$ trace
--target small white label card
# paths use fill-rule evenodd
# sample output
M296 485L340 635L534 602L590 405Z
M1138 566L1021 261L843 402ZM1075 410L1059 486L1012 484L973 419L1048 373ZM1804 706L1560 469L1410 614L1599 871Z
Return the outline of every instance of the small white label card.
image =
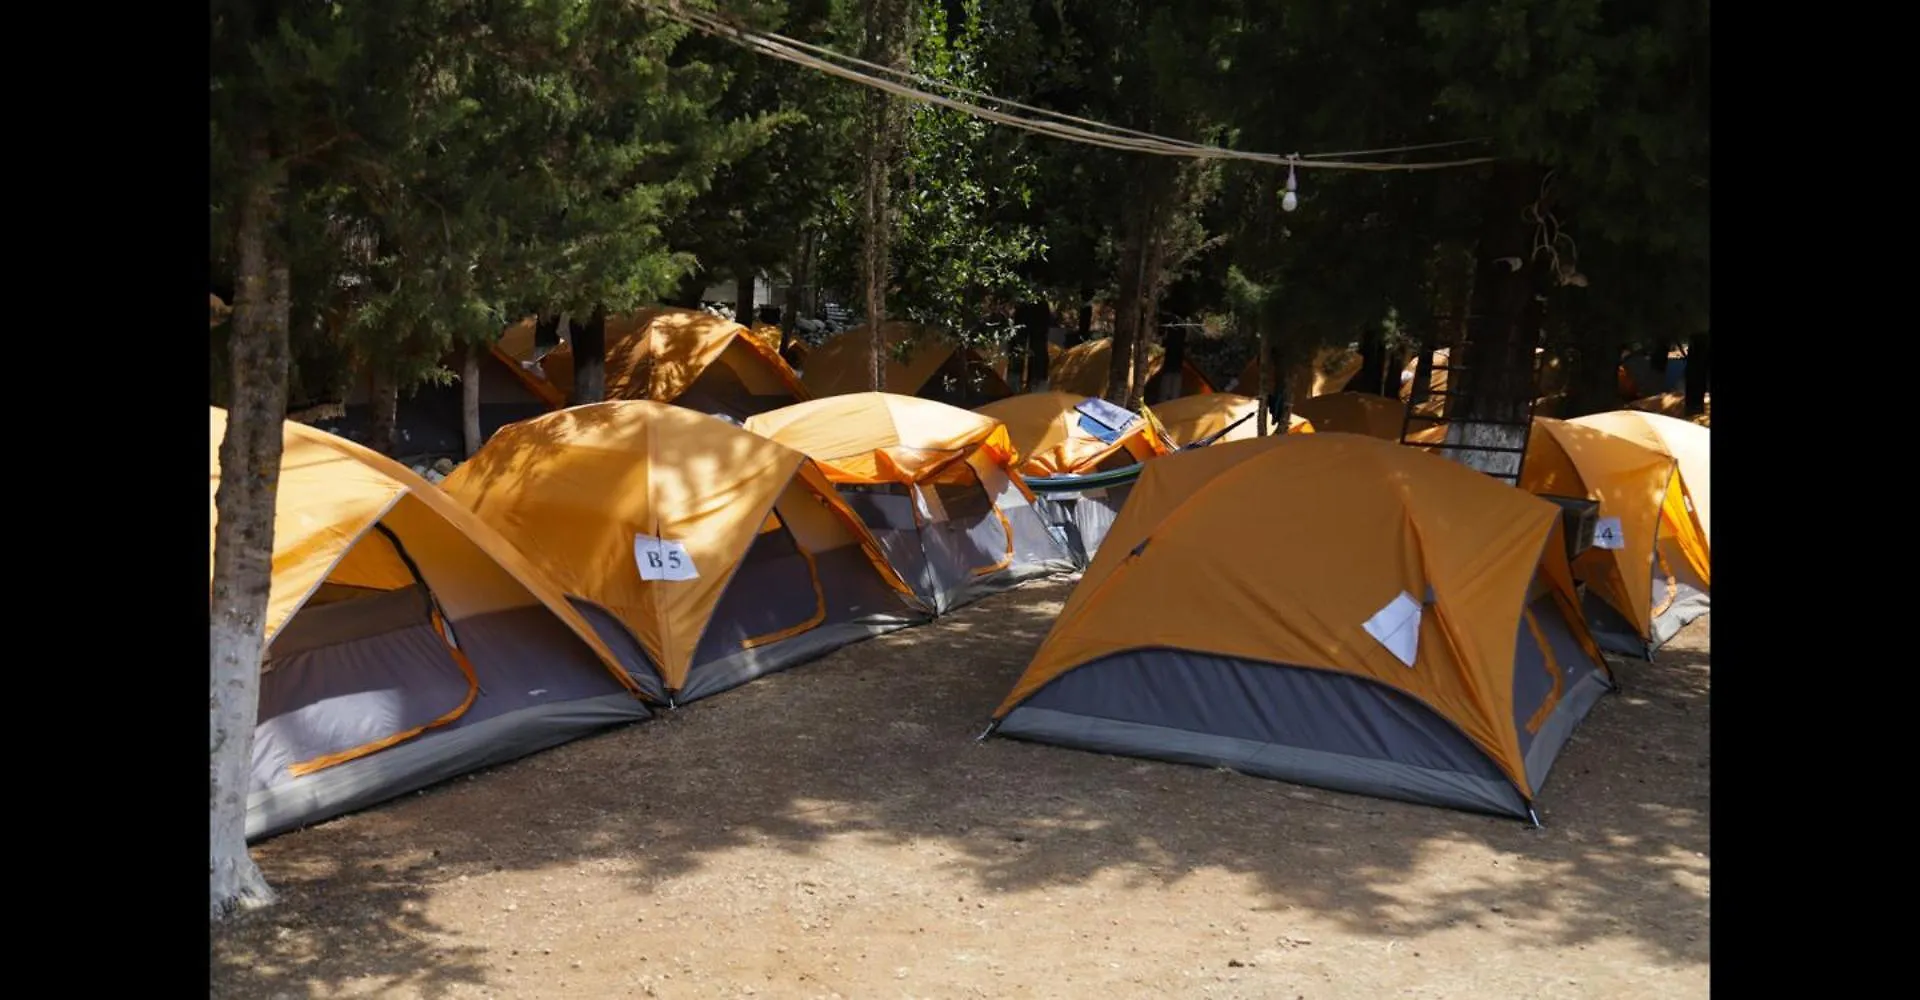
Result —
M1620 517L1604 517L1597 520L1594 530L1593 545L1597 548L1616 550L1624 548L1624 538Z
M700 574L682 543L645 534L635 534L634 553L640 576L643 580L676 582L697 579Z
M1422 609L1420 603L1409 594L1402 592L1364 623L1365 630L1410 668L1416 663Z

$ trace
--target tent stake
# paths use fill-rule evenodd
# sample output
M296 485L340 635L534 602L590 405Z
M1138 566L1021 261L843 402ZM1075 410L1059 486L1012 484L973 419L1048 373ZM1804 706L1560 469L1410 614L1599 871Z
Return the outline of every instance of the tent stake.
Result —
M990 722L984 730L976 737L975 742L978 743L983 742L994 733L998 726L998 719Z
M1528 815L1534 829L1543 829L1543 825L1540 820L1535 810L1531 806L1528 809Z

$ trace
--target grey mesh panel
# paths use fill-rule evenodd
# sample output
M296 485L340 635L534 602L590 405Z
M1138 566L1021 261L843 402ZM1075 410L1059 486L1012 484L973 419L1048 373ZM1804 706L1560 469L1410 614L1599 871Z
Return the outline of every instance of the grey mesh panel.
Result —
M693 663L697 664L734 653L743 641L803 625L821 610L807 561L785 528L758 534L735 570L706 625L695 650Z
M459 719L361 759L296 779L285 773L288 765L365 744L428 722L459 705L469 692L466 678L426 623L373 634L342 632L344 640L327 646L307 642L298 652L276 657L262 677L248 822L250 837L338 815L476 768L517 757L612 723L648 717L644 706L618 684L582 642L544 607L532 606L475 616L455 623L455 634L478 679L481 693ZM350 608L357 601L325 606L331 613Z
M1514 670L1514 721L1530 787L1537 796L1561 747L1600 694L1609 689L1609 682L1579 641L1556 600L1547 592L1535 598L1530 608L1550 648L1561 676L1559 701L1536 733L1526 728L1554 686L1539 645L1524 617L1519 625Z
M1596 643L1603 651L1640 658L1649 657L1651 651L1647 642L1639 636L1633 625L1608 603L1597 596L1589 589L1583 593L1581 607Z
M1024 503L1001 509L1013 532L1015 551L1013 571L1023 579L1038 575L1071 572L1078 567L1068 549L1049 530L1040 511L1033 505Z
M1452 725L1415 700L1395 690L1350 675L1171 649L1148 649L1116 654L1067 672L1030 697L1002 721L1000 732L1095 750L1226 767L1264 776L1360 793L1511 815L1526 815L1525 800L1488 757Z
M846 645L927 620L928 615L911 607L904 597L887 585L857 545L817 554L816 559L828 612L822 624L788 638L747 649L714 647L692 665L685 688L674 696L677 703L685 703L724 691L765 674L800 665ZM743 577L735 576L735 587ZM702 650L710 649L703 640Z
M665 700L664 684L658 672L657 666L631 631L612 613L592 602L569 595L568 601L587 621L599 637L611 650L620 664L636 684L651 697L659 701Z
M1110 529L1132 487L1132 483L1099 488L1071 499L1059 499L1041 496L1037 502L1047 523L1055 529L1055 537L1062 539L1077 567L1083 569L1090 563Z

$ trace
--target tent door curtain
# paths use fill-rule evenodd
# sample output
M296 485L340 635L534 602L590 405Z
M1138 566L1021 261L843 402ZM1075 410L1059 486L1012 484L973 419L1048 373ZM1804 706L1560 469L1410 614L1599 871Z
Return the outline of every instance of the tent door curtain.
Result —
M465 689L457 703L432 718L410 725L400 725L376 737L362 730L363 742L326 752L289 764L288 773L296 778L373 754L455 721L470 709L481 691L472 663L459 647L445 615L402 542L386 525L376 523L360 544L388 544L415 581L414 587L375 599L389 601L399 598L400 604L388 609L388 618L360 608L365 599L328 605L322 616L343 618L338 626L349 630L386 623L396 630L417 630L424 624L464 683ZM390 615L401 612L410 602L418 611L410 624L405 619L395 620Z
M916 484L917 513L932 544L948 558L956 580L964 580L998 572L1010 566L1015 552L1012 528L972 468L965 461L949 463L935 475Z
M827 604L815 557L801 546L778 513L770 513L761 531L749 547L732 576L703 633L694 658L695 665L800 635L819 626L827 618Z

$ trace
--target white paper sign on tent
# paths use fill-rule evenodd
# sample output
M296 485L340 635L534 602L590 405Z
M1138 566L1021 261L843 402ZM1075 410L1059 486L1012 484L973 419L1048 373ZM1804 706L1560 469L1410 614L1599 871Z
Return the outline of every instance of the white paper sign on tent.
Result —
M700 574L682 543L645 534L636 534L634 541L635 560L642 580L676 582L697 579Z
M1417 658L1419 632L1422 610L1420 603L1407 593L1402 592L1364 623L1365 630L1410 668L1414 666Z
M1624 548L1624 538L1621 519L1617 517L1606 517L1597 519L1594 531L1593 545L1597 548L1616 550Z

